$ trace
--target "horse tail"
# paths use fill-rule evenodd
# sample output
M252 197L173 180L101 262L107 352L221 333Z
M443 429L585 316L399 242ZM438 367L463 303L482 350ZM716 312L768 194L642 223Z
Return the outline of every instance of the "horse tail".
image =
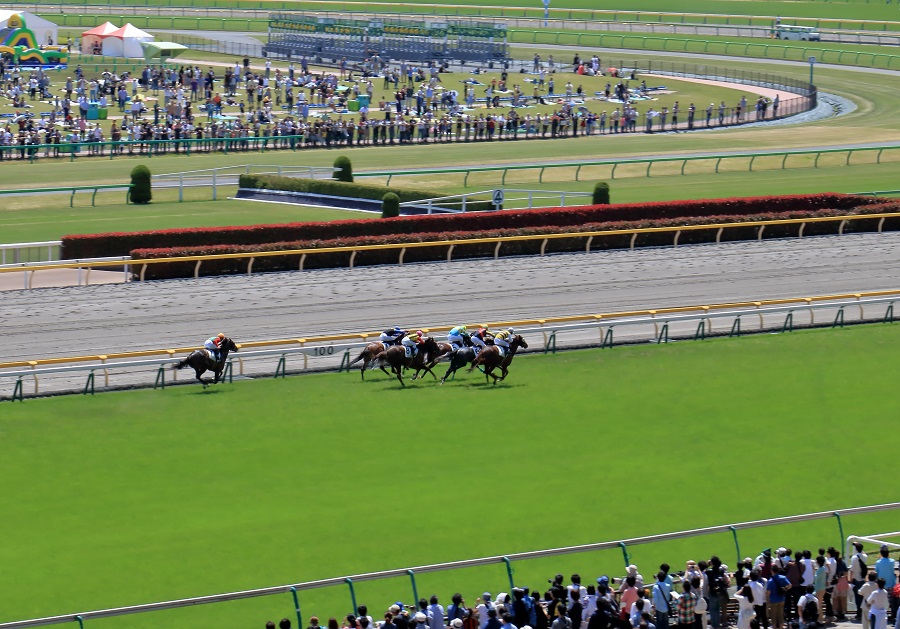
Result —
M182 369L190 364L190 356L189 356L184 359L173 365L172 366L173 370L178 370Z
M389 360L387 356L387 352L383 351L373 358L372 364L374 369L383 368L390 365Z
M352 366L361 360L363 360L367 354L367 348L364 348L357 358L350 362L348 366Z

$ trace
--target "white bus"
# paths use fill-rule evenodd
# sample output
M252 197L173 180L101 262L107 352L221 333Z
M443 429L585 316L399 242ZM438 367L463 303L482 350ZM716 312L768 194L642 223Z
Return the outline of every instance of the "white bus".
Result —
M815 27L797 26L787 26L777 25L775 28L775 38L783 40L818 41L820 41L820 34Z

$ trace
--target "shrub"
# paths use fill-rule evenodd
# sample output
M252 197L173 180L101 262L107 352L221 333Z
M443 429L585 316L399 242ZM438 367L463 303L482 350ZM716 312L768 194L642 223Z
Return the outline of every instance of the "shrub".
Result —
M363 235L348 237L273 242L264 244L224 245L136 249L130 252L135 261L131 264L138 269L140 259L217 254L266 252L337 247L356 247L370 245L414 243L510 236L562 234L573 231L571 226L541 226L537 227L511 227L489 230L421 232ZM581 232L623 230L656 227L686 227L705 224L845 215L846 211L824 210L769 213L750 215L721 215L687 218L586 223L577 230ZM193 276L194 262L147 265L145 279L156 279ZM300 258L299 254L256 257L253 268L256 272L297 269ZM246 272L248 259L204 261L200 269L203 276ZM349 264L350 252L335 252L324 254L309 255L304 262L305 269L343 267ZM399 253L396 249L360 251L354 261L357 266L397 263ZM445 245L408 248L404 259L408 262L443 260L448 251ZM587 240L586 235L549 239L546 252L584 251ZM492 257L495 243L455 244L453 258ZM500 252L509 255L526 255L539 253L542 239L504 242ZM608 249L628 247L632 238L629 234L613 234L593 238L591 249ZM682 230L679 242L683 244L715 242L717 229ZM634 246L667 246L673 244L674 232L658 232L639 235ZM758 227L727 229L722 235L722 241L756 239ZM773 237L793 237L797 235L799 225L770 226L763 235ZM839 230L839 221L807 224L805 234L810 235L814 226L816 234L834 234ZM884 225L884 230L900 230L900 219L888 219ZM403 217L383 221L387 223L403 222ZM876 229L878 219L872 219L869 229Z
M352 171L352 167L350 159L344 156L340 156L335 159L334 164L335 171L333 175L333 179L343 182L351 183L354 181Z
M400 201L398 196L393 191L385 194L382 200L382 218L389 218L398 217L400 214Z
M610 204L610 190L609 185L605 182L597 182L593 188L592 203L595 205L606 205Z
M148 204L152 199L151 172L145 165L138 165L133 168L131 172L131 182L132 186L129 193L131 202L135 204Z
M319 194L376 200L381 201L386 193L391 192L397 194L401 202L409 202L445 196L443 192L415 189L399 188L368 184L350 183L343 181L285 177L270 175L242 175L239 179L240 187ZM490 201L467 203L467 209L487 210L492 209ZM447 205L451 209L461 209L461 203Z
M745 216L773 213L835 210L853 213L900 212L899 202L883 204L869 197L837 194L817 194L751 198L700 200L591 206L440 215L403 216L382 221L360 220L162 230L143 232L63 236L63 256L69 259L127 255L134 249L169 247L196 247L217 244L258 244L284 241L323 240L344 237L432 232L464 232L556 226L579 229L585 224L618 221L637 221L698 218L708 221L719 215ZM405 198L400 189L366 185L380 194L371 198L381 201L387 192L396 192L401 202L414 199ZM354 188L365 186L320 179L317 183ZM241 176L242 186L250 179L258 183L256 174ZM296 180L303 185L315 180Z

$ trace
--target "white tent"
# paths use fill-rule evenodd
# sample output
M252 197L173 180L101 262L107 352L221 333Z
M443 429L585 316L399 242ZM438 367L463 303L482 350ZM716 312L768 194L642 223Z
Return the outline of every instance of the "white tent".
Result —
M153 41L154 37L129 23L110 33L103 39L102 46L102 55L132 58L143 58L143 49L140 42L148 42Z
M102 41L119 28L110 22L107 22L82 33L81 40L81 52L85 54L92 54L95 45L100 44L102 50Z
M34 33L36 41L36 45L41 46L50 44L51 40L54 45L59 43L58 36L58 29L56 24L27 11L0 10L0 29L15 28L21 28L24 21L24 27L30 30Z

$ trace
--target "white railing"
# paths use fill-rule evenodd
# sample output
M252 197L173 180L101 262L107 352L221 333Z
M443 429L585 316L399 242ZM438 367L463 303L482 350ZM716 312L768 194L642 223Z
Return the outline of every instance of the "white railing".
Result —
M592 193L584 192L501 188L493 190L488 190L406 202L400 204L400 208L414 208L426 210L428 214L432 214L436 210L443 212L459 213L469 211L469 206L475 202L482 203L491 201L495 193L499 190L503 193L503 209L528 209L552 207L565 207L569 205L584 205L583 199L592 197Z
M121 261L125 263L123 281L128 283L131 279L131 270L128 262L132 260L130 256L116 256L112 257L92 258L61 260L49 260L41 262L24 262L0 265L1 269L20 269L23 273L23 287L27 290L32 288L33 284L34 273L45 267L53 267L61 262L75 264L85 265L77 267L76 285L81 286L83 278L85 287L90 284L90 275L94 264L100 262L112 262ZM15 275L10 272L10 276Z
M47 241L1 244L0 245L0 267L9 264L7 263L15 264L23 262L33 262L59 260L60 255L61 241L56 240L54 241ZM33 256L38 257L35 260Z
M304 178L328 179L332 177L336 169L331 167L267 165L244 164L240 165L153 175L154 185L161 188L177 188L179 193L178 200L183 202L184 188L209 187L212 192L212 200L218 200L218 187L223 186L230 187L238 185L240 174L251 174L286 176Z
M841 517L900 509L900 501L876 505L810 513L685 530L654 535L573 546L517 553L405 568L394 569L228 593L69 614L34 619L0 623L0 629L19 629L71 622L76 622L146 612L176 609L185 607L290 593L294 596L299 626L303 627L297 596L298 592L326 587L349 585L352 593L353 583L399 577L410 577L414 580L417 574L505 563L512 592L513 580L510 562L515 561L558 556L584 552L621 549L628 564L628 546L682 539L696 536L731 532L734 536L738 562L741 558L737 535L739 530L833 518L837 520L841 545L844 537Z
M894 303L900 300L900 295L882 297L809 301L785 305L742 307L715 309L703 307L672 313L629 316L603 315L589 321L572 323L552 322L518 326L516 331L526 337L541 334L542 343L532 342L528 352L554 352L561 348L592 347L610 348L617 344L652 341L666 343L675 338L701 340L713 335L737 336L762 331L791 332L795 327L831 325L835 327L855 322L874 321L894 322ZM11 399L25 399L25 380L34 383L29 394L40 395L42 380L53 387L53 391L74 391L82 387L73 380L74 374L88 374L84 387L93 389L95 371L103 376L103 387L110 387L112 374L118 376L117 385L149 386L149 380L155 372L157 386L166 384L166 368L176 361L173 350L166 350L168 356L145 360L129 361L86 358L81 364L72 364L72 358L46 367L34 362L29 367L0 370L0 379L10 378L16 380ZM308 346L292 340L284 342L284 346L242 351L229 356L229 376L234 376L234 364L238 375L272 375L274 364L259 359L278 358L274 371L275 377L287 375L289 358L302 357L302 363L291 365L291 371L305 371L311 368L310 359L315 359L312 369L350 369L351 351L365 346L370 340L338 341ZM54 382L49 376L63 376Z

